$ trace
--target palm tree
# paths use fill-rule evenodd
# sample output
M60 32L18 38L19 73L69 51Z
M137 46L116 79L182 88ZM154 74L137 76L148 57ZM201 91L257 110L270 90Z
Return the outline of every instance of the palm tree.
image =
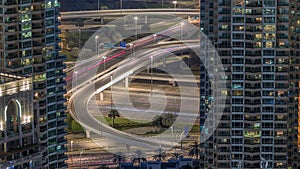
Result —
M119 112L115 109L111 109L108 115L109 118L112 119L112 127L114 127L114 122L115 118L120 117L120 116Z
M116 163L118 163L118 169L120 167L120 163L124 161L125 159L125 155L121 152L116 152L114 155L114 160L112 160Z
M146 158L142 157L142 153L141 150L138 150L134 153L137 155L133 158L132 162L133 164L137 164L139 167L141 164L141 162L146 162L147 161Z
M171 154L173 158L178 159L183 155L179 152L176 151Z
M196 159L198 159L200 151L200 144L197 143L199 142L195 141L194 144L188 146L190 147L189 154L189 156L194 157L195 155Z
M154 159L159 161L164 160L165 160L166 156L166 153L164 152L162 152L162 148L161 147L157 150L158 152L159 153L153 156Z

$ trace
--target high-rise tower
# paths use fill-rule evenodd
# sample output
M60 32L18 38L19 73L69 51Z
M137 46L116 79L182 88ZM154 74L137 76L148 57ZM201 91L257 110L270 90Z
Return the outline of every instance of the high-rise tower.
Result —
M202 145L202 167L213 168L298 168L298 124L299 84L300 28L299 1L293 0L201 0L201 29L216 47L226 72L227 91L223 91L227 98L223 116L218 128L210 139Z
M65 161L66 157L64 153L66 149L65 145L66 141L64 137L66 135L65 126L65 100L63 96L66 92L65 87L65 74L62 70L66 67L63 62L67 57L59 55L60 48L58 44L60 40L58 36L60 32L59 28L60 22L58 9L60 5L59 0L0 0L0 32L1 36L0 47L0 72L15 75L29 77L32 81L32 109L26 109L31 116L33 131L32 129L33 137L29 138L26 145L22 139L22 116L18 116L15 111L20 112L26 104L21 102L17 104L13 100L11 108L13 115L12 118L17 118L17 120L11 119L14 123L15 127L12 131L14 137L21 137L16 142L12 142L8 139L6 143L1 142L1 137L7 140L8 134L2 134L0 137L0 149L5 151L3 156L0 156L0 163L6 164L10 163L15 164L15 168L35 167L40 168L62 168L66 167ZM30 157L34 152L30 150L29 146L36 146L40 155L38 163L31 162L31 166L20 164L17 162L24 157ZM7 133L8 129L4 125L1 129ZM0 110L0 119L4 116L4 112ZM5 105L0 104L1 110L5 110ZM14 105L19 105L21 108L14 108ZM10 146L15 145L16 147Z

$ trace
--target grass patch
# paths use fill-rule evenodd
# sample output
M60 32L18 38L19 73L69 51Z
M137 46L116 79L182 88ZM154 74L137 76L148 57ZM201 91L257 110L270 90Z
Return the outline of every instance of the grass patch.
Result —
M78 123L74 120L72 122L72 133L76 134L79 133L83 133L84 131L80 124Z
M154 135L159 134L165 131L166 130L168 130L168 128L165 128L158 125L154 125L150 122L144 121L146 120L133 121L123 117L118 117L120 118L115 118L114 128L118 130L123 131L130 129L142 127L160 127L160 130L150 131L145 133L147 134L144 135ZM112 125L112 119L111 119L108 117L103 117L105 118L99 117L95 117L99 120L105 123L108 123L111 127ZM193 134L199 134L200 132L200 127L199 125L195 125L190 129L190 133ZM182 124L182 128L186 125Z
M61 54L63 54L67 56L67 60L65 61L76 61L76 58L73 57L70 51L66 50L67 49L62 49Z
M144 127L151 126L151 123L147 123L146 121L132 121L128 119L123 117L118 117L120 118L115 118L114 128L119 130L122 131L133 128ZM97 119L103 122L105 122L109 124L111 127L112 125L112 119L111 119L108 117L103 117L105 118L99 117Z

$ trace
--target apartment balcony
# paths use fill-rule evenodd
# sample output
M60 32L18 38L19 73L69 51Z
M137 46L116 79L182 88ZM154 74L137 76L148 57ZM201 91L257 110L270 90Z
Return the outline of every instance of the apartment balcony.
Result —
M17 60L19 59L19 56L17 55L9 55L5 58L10 61Z
M62 131L57 132L57 137L63 137L68 134L67 133L65 130L64 130Z
M4 5L1 4L0 7L3 7L10 8L15 5L16 6L17 5L17 1L15 0L6 0L5 2L4 0Z
M61 122L57 122L57 127L56 125L57 129L59 129L66 128L67 126L67 124L63 121Z
M5 49L5 50L10 52L14 52L18 51L18 46L14 45L12 46L7 46Z
M64 64L59 64L61 65L56 65L56 69L66 69L66 65Z

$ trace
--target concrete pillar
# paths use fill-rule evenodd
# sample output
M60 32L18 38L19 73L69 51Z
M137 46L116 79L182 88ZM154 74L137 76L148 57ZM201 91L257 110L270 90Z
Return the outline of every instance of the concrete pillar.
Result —
M23 136L22 130L22 126L20 125L18 126L19 130L19 134L21 139L19 139L19 144L21 148L23 145L23 141L22 137L23 139L22 134Z
M104 24L104 17L100 17L100 23L103 24Z
M86 138L90 138L90 130L88 129L86 129L85 133L86 131Z
M7 152L7 144L8 143L4 142L4 152Z
M125 79L125 88L128 89L129 85L128 78L127 76Z
M103 92L100 92L99 96L100 94L100 101L103 101L104 99L104 97Z

